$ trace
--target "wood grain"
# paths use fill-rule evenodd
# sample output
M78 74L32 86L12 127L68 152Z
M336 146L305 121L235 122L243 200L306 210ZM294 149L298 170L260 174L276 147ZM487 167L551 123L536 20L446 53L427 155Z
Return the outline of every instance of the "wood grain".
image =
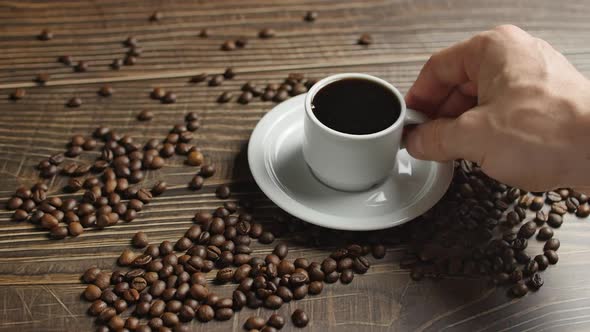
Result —
M432 52L500 23L515 23L554 44L582 73L590 74L589 1L510 0L470 1L465 0L317 1L288 1L255 0L233 1L135 1L107 0L98 2L62 1L0 1L0 130L0 203L4 202L20 184L30 185L38 180L33 165L49 155L63 150L68 138L75 133L88 133L99 124L106 125L141 142L153 137L160 138L190 110L199 113L203 126L195 134L195 142L218 167L218 172L203 190L194 192L184 188L194 171L177 157L163 169L148 174L146 184L162 178L174 188L147 206L136 221L99 231L88 231L78 238L61 241L48 241L46 233L27 223L11 223L9 211L0 210L0 331L81 331L93 329L93 320L85 314L87 303L80 299L80 274L91 265L113 270L115 259L138 229L148 233L151 242L177 239L191 224L190 219L198 209L212 209L220 203L213 193L217 183L230 183L235 193L230 200L248 199L255 203L257 220L270 225L279 209L255 187L248 169L245 151L254 124L275 104L258 100L244 106L233 102L221 106L214 101L224 91L236 92L247 80L259 85L282 81L289 72L298 71L309 77L320 77L339 72L363 72L380 76L406 91ZM569 218L556 233L562 244L559 264L544 273L545 287L517 301L506 296L506 289L494 287L485 279L458 277L413 282L399 264L405 245L392 246L384 260L371 260L372 268L347 286L337 283L326 287L323 294L287 304L278 311L286 315L296 308L303 308L312 316L308 331L582 331L590 329L590 274L586 263L590 258L587 242L588 221ZM138 38L144 51L137 64L114 72L107 65L127 51L121 43L130 34ZM241 331L244 320L255 311L246 309L227 322L193 323L193 331ZM239 75L217 87L189 83L189 77L200 72L220 73L231 65ZM292 247L290 256L321 260L332 248L302 246L288 233L283 240ZM179 102L167 106L149 98L151 88L158 86L177 93ZM55 60L64 53L91 64L88 73L77 73ZM225 53L218 48L224 40L242 36L250 38L246 49ZM356 38L365 31L374 35L375 43L367 47L356 45ZM155 112L155 120L145 123L135 121L136 114L144 108ZM38 72L49 72L53 79L41 88L31 81ZM256 39L257 31L268 26L278 31L275 38L267 40ZM16 102L6 97L17 87L26 87L27 96ZM54 40L42 42L35 37L45 27L55 32ZM50 180L52 194L58 194L66 179L59 177ZM301 20L307 10L319 11L319 19L312 24ZM107 98L96 95L99 88L108 83L116 92ZM80 108L65 108L66 101L76 95L84 101ZM148 22L148 16L156 9L165 15L161 22ZM271 246L254 245L257 256L270 252ZM199 30L206 27L212 29L210 38L198 38ZM540 243L531 240L531 251L540 251ZM219 286L221 294L230 293L231 286ZM289 323L284 331L297 330ZM256 310L265 317L270 311Z

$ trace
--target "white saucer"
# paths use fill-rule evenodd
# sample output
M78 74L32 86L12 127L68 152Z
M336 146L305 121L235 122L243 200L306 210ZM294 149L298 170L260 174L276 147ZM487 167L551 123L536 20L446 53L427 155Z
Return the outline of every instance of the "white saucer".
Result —
M398 154L398 166L387 180L367 191L361 192L346 192L334 190L318 181L312 174L303 158L301 147L303 137L304 101L305 95L299 95L278 105L264 116L258 123L251 136L248 149L249 166L256 182L263 192L278 206L292 215L310 223L329 228L345 230L374 230L387 228L399 225L421 215L439 201L446 191L451 181L453 173L453 162L441 163L415 160L403 149Z

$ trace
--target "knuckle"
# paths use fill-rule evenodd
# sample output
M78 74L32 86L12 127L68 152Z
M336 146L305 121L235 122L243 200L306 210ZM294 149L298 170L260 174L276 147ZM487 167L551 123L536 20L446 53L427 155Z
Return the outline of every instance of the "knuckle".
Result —
M494 31L503 35L510 36L515 36L523 33L524 31L520 28L515 25L511 24L503 24L495 27L492 31Z

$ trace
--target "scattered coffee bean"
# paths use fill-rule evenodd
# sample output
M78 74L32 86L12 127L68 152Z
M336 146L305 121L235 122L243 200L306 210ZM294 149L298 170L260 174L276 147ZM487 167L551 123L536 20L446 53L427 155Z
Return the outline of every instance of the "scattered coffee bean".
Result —
M307 315L304 311L300 309L296 309L292 314L291 318L293 323L296 327L302 328L306 326L309 322L309 319Z
M123 65L123 61L120 59L114 59L110 65L111 68L116 70L120 69Z
M85 72L87 71L89 66L87 62L83 61L79 61L74 68L75 71L78 72Z
M309 22L313 22L317 19L318 15L319 14L315 11L309 11L305 14L304 19L305 21Z
M133 236L132 241L133 246L137 248L145 248L149 243L147 234L143 233L145 232L139 231L141 232L138 232Z
M73 58L71 56L67 55L63 55L58 57L58 62L59 62L63 64L68 66L72 65L73 61Z
M36 82L40 85L44 85L50 79L50 75L46 73L40 73L38 74L37 74L34 80Z
M69 107L73 107L72 108L81 106L82 105L82 101L81 98L77 97L73 97L68 101L66 105Z
M193 83L199 83L205 81L207 79L207 75L206 73L202 73L191 77L190 82Z
M275 37L276 33L273 29L267 28L263 28L265 29L260 30L258 34L259 38L263 38L264 39Z
M360 45L365 45L367 46L372 44L373 43L373 39L371 35L366 33L363 33L359 38L357 42Z
M140 121L150 121L152 120L154 116L153 112L147 110L143 110L137 115L137 119Z
M160 22L158 21L162 20L163 16L162 12L158 11L154 11L151 15L150 14L149 21L154 22Z
M232 40L225 40L221 46L221 49L224 51L231 51L236 49L236 45L234 41Z
M26 91L25 90L21 88L17 88L11 95L11 99L15 100L19 100L25 97L26 93Z
M211 86L217 86L221 85L224 79L223 75L213 75L208 82L208 85Z
M250 330L254 329L259 330L264 326L266 322L265 321L262 317L256 316L252 316L248 318L244 324L244 328L248 330Z
M43 29L38 36L38 39L42 41L46 41L50 40L54 38L54 35L52 31L48 29Z
M206 38L210 36L210 32L209 29L205 28L201 30L200 29L199 36L199 37L204 38Z

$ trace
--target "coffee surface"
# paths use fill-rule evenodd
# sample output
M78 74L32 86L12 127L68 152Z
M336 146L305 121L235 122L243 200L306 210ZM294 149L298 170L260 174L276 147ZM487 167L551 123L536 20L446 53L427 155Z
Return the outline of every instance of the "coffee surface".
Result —
M312 101L312 109L315 116L325 125L330 128L343 133L359 135L364 135L379 132L389 127L399 118L401 107L399 100L393 92L378 83L362 79L344 79L328 84L317 92Z

